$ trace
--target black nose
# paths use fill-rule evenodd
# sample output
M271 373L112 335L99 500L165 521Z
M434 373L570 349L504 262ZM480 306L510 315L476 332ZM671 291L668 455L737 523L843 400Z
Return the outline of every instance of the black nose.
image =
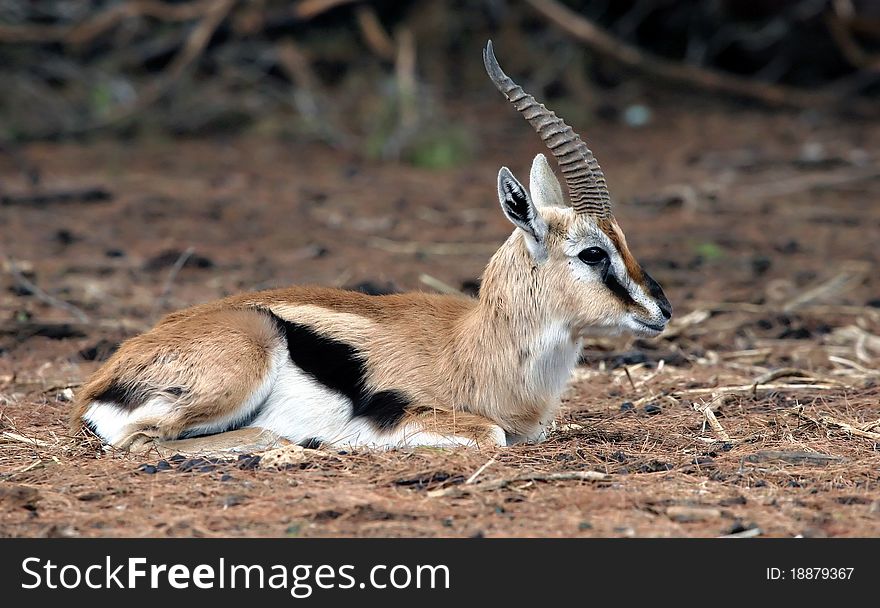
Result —
M672 307L665 294L662 288L646 271L644 274L649 293L656 301L663 316L668 320L672 317Z

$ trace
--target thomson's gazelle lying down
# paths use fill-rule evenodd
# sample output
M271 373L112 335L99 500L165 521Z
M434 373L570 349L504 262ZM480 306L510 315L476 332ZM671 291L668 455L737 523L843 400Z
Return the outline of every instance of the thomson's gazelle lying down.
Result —
M543 440L550 431L563 389L578 359L583 336L626 332L641 336L659 335L670 318L671 308L660 286L639 266L610 210L610 198L600 166L578 135L501 71L489 43L483 57L491 80L535 129L558 162L568 190L568 200L544 155L537 155L532 166L528 191L506 167L499 171L497 185L502 211L516 228L487 264L478 299L420 293L374 296L320 287L296 287L235 296L170 314L150 331L127 341L79 392L73 416L76 427L84 423L107 443L120 448L148 447L153 442L190 451L266 447L283 440L307 444L317 441L340 446L481 446Z

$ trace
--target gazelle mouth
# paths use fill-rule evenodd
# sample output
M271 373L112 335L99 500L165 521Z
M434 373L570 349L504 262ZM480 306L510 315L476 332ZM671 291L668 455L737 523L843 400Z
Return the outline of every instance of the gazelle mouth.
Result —
M661 333L665 329L665 325L652 323L640 319L636 319L637 323L646 328L654 332Z

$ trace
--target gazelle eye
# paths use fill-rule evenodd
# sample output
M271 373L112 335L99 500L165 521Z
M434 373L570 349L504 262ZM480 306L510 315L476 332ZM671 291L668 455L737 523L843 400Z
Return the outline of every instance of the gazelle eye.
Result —
M596 247L591 247L581 251L578 255L578 258L583 262L590 265L599 264L609 257L603 249Z

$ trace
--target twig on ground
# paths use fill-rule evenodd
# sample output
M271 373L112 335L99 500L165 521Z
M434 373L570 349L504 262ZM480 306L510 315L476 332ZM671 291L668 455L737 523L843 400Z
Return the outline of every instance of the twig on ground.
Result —
M428 496L434 498L447 496L461 492L479 490L496 490L501 489L513 483L524 481L528 482L543 481L584 481L597 482L610 481L611 475L595 471L568 471L570 472L546 473L529 473L512 477L472 484L466 489L459 485L452 486L428 492Z
M822 427L836 427L844 431L856 436L868 439L874 442L880 442L880 433L863 430L851 424L828 415L819 415L815 417L805 413L803 405L799 405L787 411L794 415Z
M876 167L868 167L845 172L835 172L812 175L799 176L788 179L782 179L764 183L742 185L731 190L731 195L744 201L760 201L767 198L792 195L810 191L828 189L880 178L880 170Z
M720 440L726 442L730 442L731 438L716 417L712 408L722 404L728 395L720 395L715 397L707 404L692 403L694 410L702 413L706 419L707 422Z
M759 528L750 528L742 531L720 536L717 538L750 538L759 536L764 532Z
M667 330L663 332L662 337L666 339L670 339L679 336L687 329L693 326L701 324L711 316L711 311L699 308L688 313L680 318L674 319L671 325Z
M634 391L637 390L628 367L624 364L623 368L626 376L631 386L631 387Z
M90 323L90 318L86 313L74 305L50 295L24 276L18 269L14 261L10 258L6 258L6 267L17 285L27 290L32 295L49 306L60 309L65 311L74 317L81 323L86 324Z
M496 461L496 457L492 457L485 463L476 470L464 483L466 485L470 485L474 483L479 476L481 474L490 466Z
M162 309L166 303L171 292L175 279L186 263L195 251L195 247L191 246L182 252L169 271L160 293L154 305L154 314Z
M860 262L850 262L844 265L844 269L833 277L803 292L783 305L783 311L792 311L804 305L829 296L838 296L862 283L872 270L872 264Z
M783 369L772 370L756 378L752 385L752 393L756 398L757 394L758 386L762 385L783 377L810 377L805 371L794 368L781 368Z
M3 431L0 436L8 440L31 445L42 448L53 448L57 446L50 443L34 438L24 436L13 432Z
M845 358L833 355L828 356L829 361L846 367L848 372L854 370L860 374L865 375L875 375L880 374L880 370L868 368L855 362Z
M5 193L0 196L0 206L20 206L41 207L53 204L106 202L112 200L113 196L109 191L101 187L48 190L46 191L34 190L24 194L11 194Z
M877 336L855 325L850 325L845 327L836 329L833 331L830 337L834 343L846 345L852 343L857 358L865 363L871 363L873 358L868 351L874 352L880 355L880 336Z
M37 459L22 468L6 473L0 474L0 478L7 481L18 475L20 475L30 471L34 469L44 465L44 461L41 459Z
M876 419L878 420L871 421L861 425L861 429L864 431L871 431L873 428L880 427L880 419Z
M763 450L742 457L740 470L745 462L754 463L774 461L780 461L792 464L824 465L843 462L847 460L843 457L815 452L805 451L785 451Z

